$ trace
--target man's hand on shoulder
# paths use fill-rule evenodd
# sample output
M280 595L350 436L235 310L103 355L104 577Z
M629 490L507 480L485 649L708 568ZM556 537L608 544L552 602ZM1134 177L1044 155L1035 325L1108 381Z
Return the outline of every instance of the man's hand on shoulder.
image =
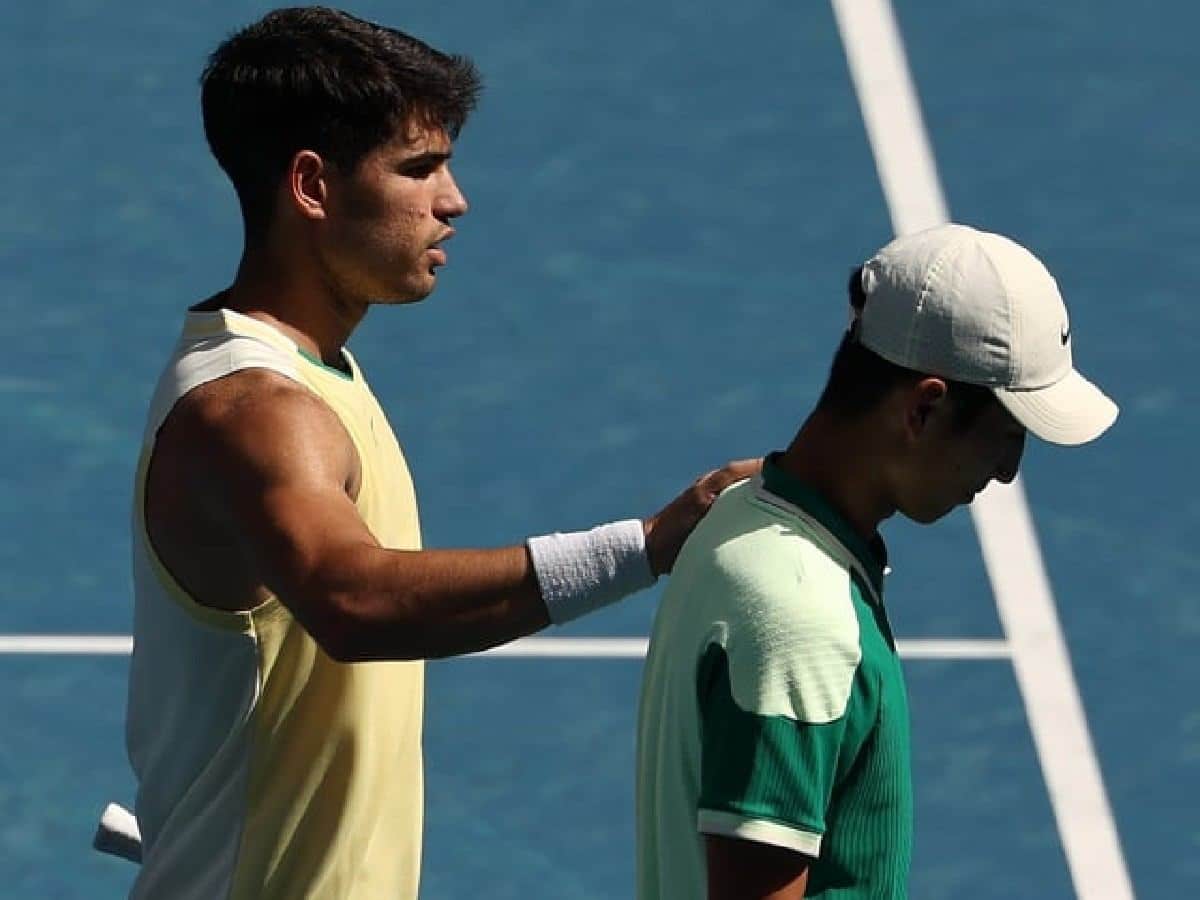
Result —
M652 571L656 576L670 572L684 542L719 494L732 485L757 474L762 468L762 458L731 461L721 468L703 475L660 511L644 521L647 557Z

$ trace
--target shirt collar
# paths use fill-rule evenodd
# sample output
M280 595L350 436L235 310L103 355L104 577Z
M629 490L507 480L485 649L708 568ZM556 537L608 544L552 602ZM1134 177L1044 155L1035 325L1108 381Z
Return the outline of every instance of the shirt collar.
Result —
M778 465L779 452L768 455L764 460L762 472L763 486L769 492L802 509L824 526L857 560L870 579L877 593L882 594L884 573L887 561L886 547L878 532L871 541L865 540L829 502L814 489Z

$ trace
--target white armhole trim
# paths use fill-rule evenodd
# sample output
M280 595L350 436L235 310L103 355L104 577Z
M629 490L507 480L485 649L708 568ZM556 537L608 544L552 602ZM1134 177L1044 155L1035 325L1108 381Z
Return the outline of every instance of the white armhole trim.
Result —
M143 438L143 446L153 444L158 431L177 402L193 390L212 381L250 369L270 370L302 386L304 382L296 365L295 354L251 336L227 334L200 341L181 340L172 359L161 376L152 399Z

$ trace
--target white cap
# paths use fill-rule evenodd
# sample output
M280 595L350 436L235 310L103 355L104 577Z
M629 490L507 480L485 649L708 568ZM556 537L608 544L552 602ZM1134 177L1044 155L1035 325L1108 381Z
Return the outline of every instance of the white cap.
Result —
M867 300L860 316L858 339L863 346L901 367L962 382L991 387L1004 407L1034 435L1056 444L1079 445L1100 436L1116 419L1118 406L1073 368L1069 317L1055 280L1036 256L1006 237L956 224L947 224L896 239L865 263L861 279Z

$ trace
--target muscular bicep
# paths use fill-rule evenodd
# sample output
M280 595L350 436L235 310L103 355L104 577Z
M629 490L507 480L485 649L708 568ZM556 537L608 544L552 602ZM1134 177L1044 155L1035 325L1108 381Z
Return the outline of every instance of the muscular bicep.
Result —
M798 852L768 844L716 835L705 835L705 848L709 900L796 900L805 896L811 858Z
M358 461L348 436L333 412L307 390L274 373L255 371L240 373L200 387L179 402L160 430L147 478L146 515L151 536L168 565L200 603L221 608L248 608L265 589L290 604L303 605L305 585L334 548L375 543L349 497L358 480Z
M290 393L283 397L254 401L215 428L210 440L211 454L204 464L216 489L207 494L213 515L221 518L232 532L241 534L266 579L279 587L294 587L332 551L354 545L379 546L354 506L352 496L358 481L359 464L354 447L339 420L320 400L302 393Z

